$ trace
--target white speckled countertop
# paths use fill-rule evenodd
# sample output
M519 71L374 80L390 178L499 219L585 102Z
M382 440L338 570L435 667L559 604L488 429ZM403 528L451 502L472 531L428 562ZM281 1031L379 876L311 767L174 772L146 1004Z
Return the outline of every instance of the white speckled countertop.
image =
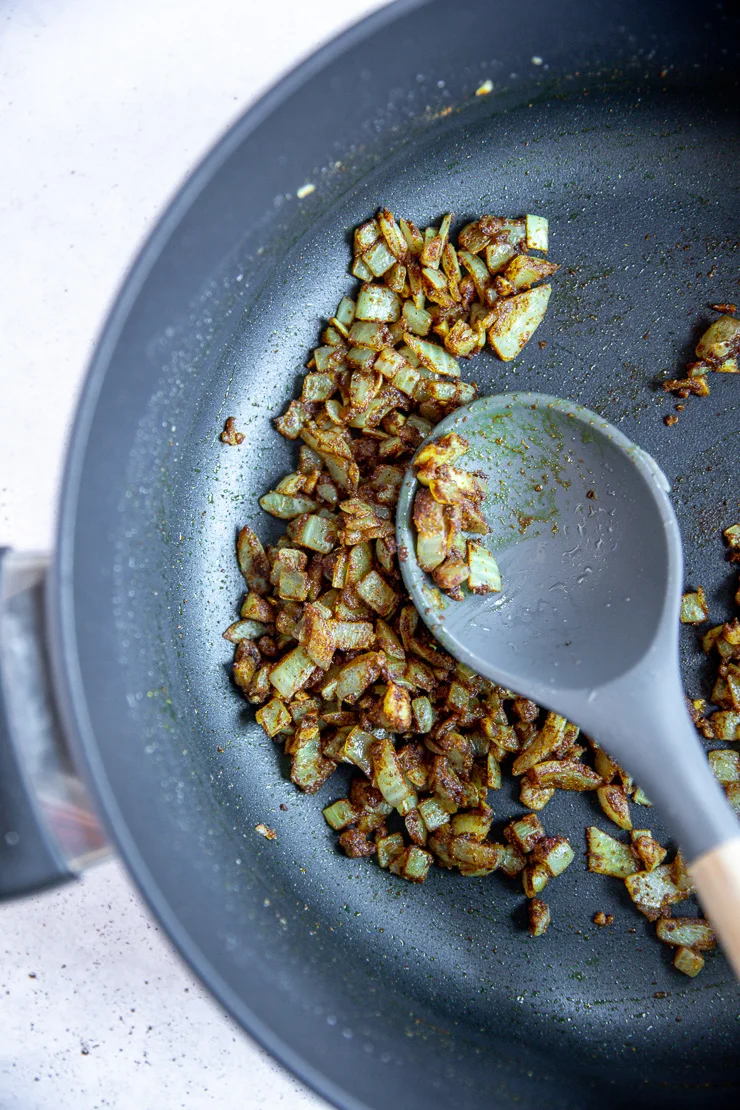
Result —
M164 203L199 157L248 103L315 45L381 4L380 0L273 0L271 5L239 0L7 0L0 7L0 132L2 139L0 222L0 544L28 550L48 550L52 542L57 487L69 423L94 338L127 265ZM163 1110L239 1106L241 1110L325 1106L246 1038L193 979L143 907L122 865L109 861L60 891L0 907L0 1110Z

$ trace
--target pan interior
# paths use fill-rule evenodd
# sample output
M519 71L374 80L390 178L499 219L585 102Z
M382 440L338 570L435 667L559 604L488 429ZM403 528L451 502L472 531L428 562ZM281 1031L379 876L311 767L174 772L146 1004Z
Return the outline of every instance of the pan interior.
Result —
M230 647L219 636L237 614L243 588L232 554L236 527L250 522L267 541L280 531L256 505L256 498L295 466L297 447L280 438L270 422L293 396L322 322L356 283L347 275L349 231L383 204L423 225L453 209L457 226L482 213L545 213L551 222L551 258L560 264L546 321L515 363L503 364L486 351L462 368L483 394L526 389L566 397L600 413L653 455L674 485L674 501L685 541L688 582L705 586L718 619L730 609L719 531L737 511L738 383L731 375L715 375L709 398L691 401L674 429L662 421L674 406L654 383L662 370L680 371L710 314L707 305L737 297L738 121L736 108L700 93L615 83L611 89L541 98L506 112L452 116L377 164L315 217L270 267L248 252L229 262L231 284L249 280L258 292L233 301L227 338L215 330L207 298L200 307L200 349L186 351L177 332L150 336L154 383L130 446L125 488L111 490L115 503L112 632L121 687L140 728L140 747L127 754L147 768L139 806L159 805L175 817L171 903L187 917L187 898L177 899L177 879L203 890L203 907L236 990L248 993L257 946L268 934L273 948L266 972L279 996L297 965L322 979L314 1016L330 1054L342 1038L365 1037L373 1053L372 1017L397 1000L399 1060L433 1042L452 1071L465 1059L472 1077L483 1075L493 1055L532 1048L558 1076L557 1055L576 1052L586 1079L619 1064L614 1097L642 1103L668 1084L680 1105L690 1084L737 1081L739 991L722 956L712 956L695 983L672 971L670 953L629 902L622 883L585 872L584 825L612 830L591 796L557 796L540 815L548 833L569 835L577 861L545 891L554 919L545 939L529 938L520 884L497 876L472 881L436 868L423 887L409 886L374 865L340 856L320 809L347 791L341 771L314 797L301 796L287 780L287 763L229 683ZM686 680L693 694L704 692L702 664L690 631L684 637ZM492 795L496 832L522 808L511 785ZM247 437L239 449L217 441L226 415ZM634 822L665 836L659 813L634 806ZM599 909L615 915L614 927L598 930L591 922ZM277 841L265 842L253 830L259 822L276 829ZM476 1099L461 1085L462 1106Z
M687 469L711 465L713 493L704 511L717 511L723 489L731 499L732 454L718 445L737 443L735 380L717 378L707 403L697 401L675 430L666 427L661 417L674 409L654 386L661 369L680 366L707 304L727 297L737 275L737 244L725 238L736 223L737 192L727 187L728 139L737 147L738 133L693 102L640 103L629 92L598 105L566 101L539 112L524 107L501 123L489 122L440 136L384 166L297 243L256 305L245 316L241 344L228 355L229 401L223 409L223 389L204 397L200 417L203 447L189 461L214 476L194 488L186 535L188 570L184 666L208 724L204 742L217 778L219 804L239 805L235 844L261 820L278 831L278 842L257 853L267 880L309 909L346 961L373 961L381 978L387 966L411 997L425 1000L446 1026L466 1020L486 1028L494 1012L509 1028L542 1043L586 1036L612 1056L639 1046L655 1055L656 1028L665 1058L717 1052L710 1028L724 993L736 994L725 961L713 958L702 982L688 985L670 967L669 951L652 939L653 928L632 909L621 883L584 873L582 853L584 825L610 827L592 798L559 796L541 815L548 832L570 835L579 854L577 863L546 891L555 921L545 940L533 941L524 929L524 900L514 880L467 880L438 870L423 888L407 887L378 867L340 857L319 810L345 792L335 776L315 798L301 797L285 780L286 764L231 690L223 669L214 674L212 646L235 613L242 587L231 561L235 526L249 520L268 538L277 529L253 501L295 465L297 446L286 443L269 425L294 393L320 324L355 283L347 276L347 231L370 215L380 202L423 225L452 209L461 223L481 212L546 212L552 227L551 258L562 263L544 326L514 365L502 364L486 352L463 367L483 393L529 388L571 398L607 416L652 453L677 485L676 505L687 540L687 566L713 594L727 576L718 535L696 542L698 496ZM247 436L241 450L225 449L214 440L227 409ZM523 810L514 793L491 794L498 825ZM598 909L614 913L618 925L599 933L590 920ZM635 807L635 819L663 835L659 815ZM218 653L224 665L231 654L226 644Z

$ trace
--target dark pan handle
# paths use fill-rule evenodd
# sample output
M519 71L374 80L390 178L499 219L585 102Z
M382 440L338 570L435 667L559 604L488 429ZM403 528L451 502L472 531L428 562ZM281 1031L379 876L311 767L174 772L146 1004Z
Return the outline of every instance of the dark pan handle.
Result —
M21 555L0 548L0 899L34 892L73 877L85 864L109 854L105 837L66 746L55 705L45 638L45 590L48 561L44 556Z

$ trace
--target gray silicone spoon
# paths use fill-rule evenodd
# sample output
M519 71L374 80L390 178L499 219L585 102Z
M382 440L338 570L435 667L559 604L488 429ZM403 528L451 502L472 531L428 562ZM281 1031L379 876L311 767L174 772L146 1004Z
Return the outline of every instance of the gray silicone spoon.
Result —
M429 441L454 430L469 442L469 452L455 465L487 473L489 491L484 512L492 530L483 543L497 557L503 584L500 594L468 595L459 603L442 596L416 560L411 508L418 483L409 467L398 503L397 530L404 581L426 625L450 653L479 673L569 718L600 743L638 782L669 823L687 858L699 896L735 969L740 977L740 826L707 761L685 706L679 668L678 636L683 567L681 539L665 476L651 457L595 413L558 399L529 392L482 398L439 423Z

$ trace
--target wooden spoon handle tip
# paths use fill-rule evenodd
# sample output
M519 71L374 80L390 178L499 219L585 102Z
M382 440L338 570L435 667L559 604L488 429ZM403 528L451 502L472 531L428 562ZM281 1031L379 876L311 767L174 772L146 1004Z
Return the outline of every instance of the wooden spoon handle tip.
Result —
M700 902L716 933L722 947L739 980L740 976L740 835L717 846L695 860L690 868Z

